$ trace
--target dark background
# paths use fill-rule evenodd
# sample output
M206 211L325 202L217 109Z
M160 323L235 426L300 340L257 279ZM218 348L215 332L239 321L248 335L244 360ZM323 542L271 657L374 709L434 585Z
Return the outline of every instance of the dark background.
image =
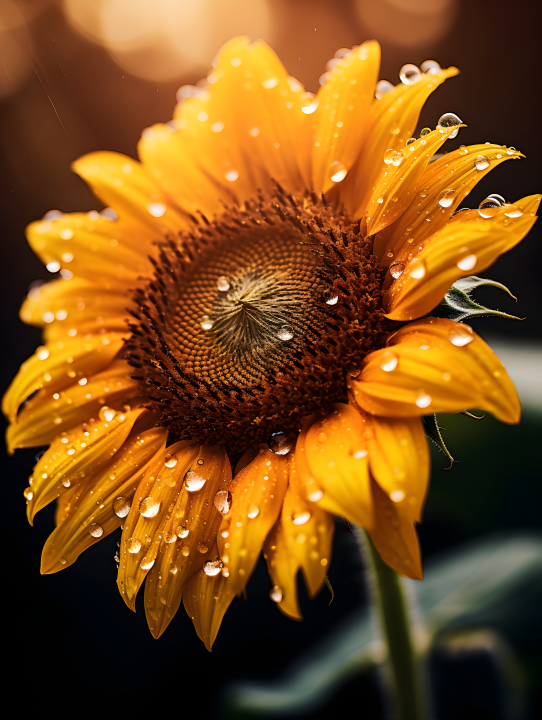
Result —
M3 484L4 658L9 659L8 686L30 708L70 715L78 698L78 714L132 711L136 708L222 717L222 690L238 679L275 677L365 599L360 562L349 528L339 520L330 575L336 594L331 607L326 589L311 603L301 591L305 621L299 624L284 618L268 600L269 581L261 564L247 588L248 601L236 600L227 614L211 655L204 649L183 609L159 642L149 634L142 607L135 616L125 607L115 587L116 534L105 539L64 572L51 576L39 576L40 549L53 527L53 507L40 512L32 529L26 524L23 494L36 450L23 450L4 460ZM100 209L100 204L68 167L81 154L102 148L132 155L142 128L171 118L177 87L204 77L204 71L189 70L166 82L147 81L119 66L103 47L82 37L68 23L59 2L13 2L25 22L13 21L13 9L0 2L0 40L16 41L25 73L4 72L0 86L0 182L2 250L2 319L1 390L5 389L19 366L39 345L39 331L19 322L18 309L31 281L49 275L26 245L24 227L53 207L65 211ZM489 141L516 146L528 159L505 163L481 182L466 205L476 207L487 194L497 192L512 201L541 190L542 160L540 90L540 13L535 2L439 1L447 6L448 28L407 47L399 39L407 26L401 13L410 0L391 0L388 15L375 16L371 2L303 0L291 3L269 0L268 5L274 23L273 46L291 73L316 92L319 77L335 50L377 36L383 48L381 77L396 83L401 65L433 58L444 66L456 64L463 72L436 91L425 107L419 127L435 125L442 112L455 111L468 125L449 146ZM435 454L432 486L420 535L425 559L496 531L540 529L541 495L537 478L540 414L528 409L520 427L501 426L490 418L477 422L460 416L445 418L449 442L461 462L446 473L444 456ZM495 263L488 276L505 283L519 299L517 303L495 289L479 290L479 299L526 319L521 322L492 319L475 322L476 330L510 343L539 340L541 257L539 224L519 247ZM366 718L380 718L381 709L374 676L346 686L331 705L310 717L321 717L354 707ZM527 635L515 649L531 676L541 669L535 664L537 638ZM461 717L494 717L466 699ZM536 693L529 691L530 715L535 718ZM417 10L426 0L411 0Z

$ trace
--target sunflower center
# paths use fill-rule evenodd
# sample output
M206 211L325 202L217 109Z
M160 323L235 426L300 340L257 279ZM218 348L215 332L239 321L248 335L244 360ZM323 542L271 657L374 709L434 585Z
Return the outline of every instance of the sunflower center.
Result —
M380 306L381 267L370 251L371 243L359 232L359 225L317 199L287 196L279 189L274 196L247 202L243 210L229 209L215 222L202 221L194 233L163 243L153 278L133 295L138 307L127 352L149 406L162 413L161 423L170 428L172 437L197 439L203 442L223 442L233 453L250 443L265 441L276 431L295 431L305 416L346 398L345 371L359 366L366 354L383 342L382 313Z

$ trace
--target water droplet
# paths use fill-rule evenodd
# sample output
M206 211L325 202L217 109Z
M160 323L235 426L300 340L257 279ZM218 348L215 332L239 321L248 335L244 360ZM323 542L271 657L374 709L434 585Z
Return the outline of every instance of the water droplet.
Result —
M426 127L422 129L420 133L420 137L424 137L431 133L431 129L428 127Z
M163 216L166 211L166 206L162 203L152 203L147 206L148 212L154 217L158 218Z
M115 417L116 411L104 405L99 411L99 419L105 422L111 422Z
M155 561L155 558L151 559L146 557L144 557L140 564L140 569L146 571L150 570L154 565Z
M426 271L425 268L425 264L423 260L416 260L413 264L409 274L412 278L416 279L420 279L424 277Z
M129 500L124 497L120 496L114 500L113 504L113 508L114 512L119 518L123 518L127 516L131 508L131 504Z
M270 599L274 602L277 603L281 602L283 596L282 591L282 589L278 586L276 585L270 590L269 595Z
M225 173L225 179L229 182L235 182L239 177L239 173L235 170L230 170Z
M279 82L277 78L273 77L266 80L262 83L264 88L269 89L271 89L277 86Z
M426 60L421 64L420 68L422 72L432 75L436 75L440 74L441 70L441 66L436 61L432 60Z
M148 518L156 516L160 508L160 502L153 499L153 498L149 496L142 500L139 507L139 511L142 516Z
M203 554L207 553L209 549L208 546L203 543L198 543L198 544L197 548L200 553Z
M91 523L89 526L88 530L90 535L95 538L98 538L102 536L104 532L104 530L102 526L96 523Z
M293 338L294 334L291 328L290 327L285 325L278 329L277 336L280 340L286 341L290 340Z
M490 162L486 155L482 155L481 154L476 157L474 161L474 165L477 170L482 171L488 168L490 164Z
M459 147L458 151L459 155L463 155L461 156L468 154L468 148L465 146L463 145Z
M458 347L462 347L468 344L474 340L474 334L472 329L470 326L457 323L449 330L449 337L452 344Z
M276 454L282 456L287 455L295 446L297 438L297 434L292 431L277 431L271 435L267 442L268 447Z
M322 490L318 489L310 494L308 499L312 502L317 502L321 500L324 494Z
M52 262L47 263L46 268L49 272L53 273L57 273L60 268L60 263L56 261L52 261Z
M394 279L398 279L403 273L405 268L404 264L400 262L395 262L390 265L389 270L389 271L391 275Z
M375 95L376 99L381 99L382 96L388 92L394 90L394 85L388 81L384 80L377 82Z
M406 64L400 69L399 75L401 82L406 85L411 85L421 80L422 76L420 69L416 66L412 64Z
M190 547L186 545L184 545L183 547L182 545L181 551L180 551L183 556L186 557L190 554Z
M214 504L216 508L222 515L226 515L230 511L232 503L232 493L228 490L219 490L215 495L214 500Z
M394 490L390 495L390 499L394 502L401 502L405 497L405 492L402 490Z
M414 137L410 137L406 142L406 146L413 145L411 144L416 142L416 138ZM413 148L410 149L413 150Z
M330 178L332 182L337 183L341 182L347 176L348 170L344 164L338 161L335 161L331 163L329 170L330 174Z
M203 328L202 329L207 331L212 329L214 322L208 315L204 315L199 325Z
M424 392L420 391L416 399L415 403L417 407L422 408L427 408L431 404L432 400L431 396Z
M468 271L472 270L475 266L477 262L477 255L471 254L466 256L457 263L458 268L463 271Z
M308 511L303 511L301 512L297 512L293 514L292 520L295 525L299 526L305 524L309 521L311 517L311 513Z
M197 492L202 489L206 482L207 478L195 471L189 470L186 474L184 480L184 484L188 492Z
M170 468L174 468L177 464L178 460L177 457L176 457L169 454L165 456L165 467Z
M176 530L176 534L179 538L183 538L187 537L189 533L189 529L185 526L181 525L179 525Z
M253 519L257 517L259 515L260 511L259 507L252 503L249 506L247 516L249 519Z
M502 207L502 203L497 197L493 196L494 197L489 197L480 203L478 210L480 216L484 218L490 218L495 214L491 211L497 208Z
M453 203L456 196L456 191L450 188L443 191L439 196L438 203L441 207L446 208L450 207Z
M314 113L318 106L319 101L312 93L308 92L302 95L301 97L303 105L301 109L304 114L310 114Z
M381 355L380 365L381 369L387 372L393 371L397 367L399 360L398 356L393 352L388 349Z
M177 539L177 535L173 531L169 531L165 533L164 540L165 543L168 544L174 543Z
M506 210L505 215L506 216L510 218L515 218L519 217L523 215L523 211L518 207L514 206L511 206L510 208Z
M513 155L517 153L518 151L513 147L511 147L507 149L507 155Z
M362 459L368 456L368 452L365 448L357 451L356 450L353 454L353 458L357 460L358 459Z
M438 126L447 128L457 126L462 124L461 120L456 114L452 113L444 113L439 119ZM459 131L459 127L449 135L448 139L454 139L457 135Z
M23 494L26 499L26 500L31 501L33 497L33 492L31 488L32 487L27 487L23 492Z
M134 554L140 551L142 544L140 540L137 538L133 537L127 540L127 548L128 552Z
M223 562L219 559L217 560L206 562L203 568L205 574L210 577L213 577L219 574L224 566Z
M225 292L229 290L231 286L229 281L227 277L225 276L220 276L217 281L217 289L222 292Z

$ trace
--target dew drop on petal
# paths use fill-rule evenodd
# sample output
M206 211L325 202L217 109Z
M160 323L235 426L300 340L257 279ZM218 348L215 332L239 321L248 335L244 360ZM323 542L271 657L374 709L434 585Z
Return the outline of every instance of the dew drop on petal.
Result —
M203 330L211 330L214 324L214 322L208 315L204 315L200 323L200 327L201 326Z
M180 551L183 556L186 557L190 554L190 547L186 545L183 545Z
M470 343L474 338L474 334L471 327L463 324L457 323L449 330L449 337L452 344L457 347L462 347Z
M131 504L129 500L125 497L119 496L114 500L113 504L113 508L114 512L119 518L123 518L127 516L131 508Z
M402 83L406 85L411 85L417 82L422 79L422 75L419 68L412 64L406 64L400 69L399 76Z
M477 256L473 254L470 254L461 259L457 264L458 268L463 271L468 271L472 270L475 266L477 262Z
M148 212L154 217L158 218L163 216L166 211L166 206L162 203L152 203L147 206Z
M381 99L382 96L388 92L394 90L394 85L388 81L384 80L377 82L375 95L376 99Z
M431 133L431 129L428 127L426 127L422 129L420 133L420 137L424 137Z
M188 492L197 492L202 489L206 482L207 478L199 473L192 470L189 470L186 474L184 480L184 484Z
M254 504L250 504L248 509L247 518L252 519L256 518L259 514L260 510L258 506Z
M487 198L480 203L478 210L480 216L484 218L491 218L494 214L492 211L497 208L502 207L502 203L497 197L493 196Z
M213 577L219 574L224 566L223 562L220 560L216 560L212 561L206 562L203 568L205 574L210 577Z
M111 422L115 417L116 411L104 405L99 411L99 419L105 422Z
M52 261L52 262L47 263L46 268L49 272L54 273L58 272L59 268L60 270L60 265L61 264L56 261Z
M270 450L276 454L282 456L289 454L291 450L295 447L297 436L295 432L291 431L277 431L279 432L272 433L269 439L267 440L267 444Z
M154 565L155 561L155 559L148 559L144 557L140 564L140 569L146 571L150 570Z
M474 165L477 170L482 171L488 168L490 164L490 162L487 156L481 154L476 157L474 161Z
M165 458L165 462L164 463L166 468L172 468L176 466L178 461L177 457L168 454Z
M398 279L403 274L405 267L404 263L399 262L395 262L390 265L389 270L390 274L394 279Z
M468 154L468 148L465 146L463 145L459 147L458 151L459 155L463 155L461 156Z
M198 544L197 548L200 553L203 554L207 553L209 549L207 545L203 543L198 543Z
M394 502L401 502L404 498L406 493L402 490L394 490L390 495L390 499Z
M417 141L415 137L410 137L406 142L406 146L408 146Z
M447 128L457 126L462 124L461 120L456 114L452 113L444 113L439 119L438 126ZM454 139L457 135L460 129L458 128L449 135L448 139Z
M294 513L292 519L293 523L298 526L305 524L309 521L311 517L311 513L307 511L302 512Z
M302 103L302 107L301 109L304 114L310 114L314 113L318 106L319 101L312 93L308 92L301 96Z
M345 165L339 161L335 161L331 163L329 170L331 181L335 183L340 183L347 175L348 171Z
M104 532L104 530L102 526L96 523L91 523L89 526L88 530L90 535L95 538L98 538L102 536Z
M513 155L517 153L518 151L513 147L511 147L507 149L507 155Z
M399 360L398 356L391 350L387 349L381 356L380 365L381 369L387 372L393 371L397 367Z
M450 188L443 191L439 196L438 203L441 207L446 208L450 207L453 203L456 196L456 191Z
M432 400L431 396L424 392L420 391L416 399L415 403L417 407L422 408L427 408L431 404Z
M523 215L523 211L518 207L512 206L504 213L507 217L511 218L515 218L519 217Z
M277 78L273 77L266 80L262 83L263 87L267 89L271 89L277 86L279 82Z
M137 553L141 550L142 544L140 539L133 537L127 540L127 548L128 552L133 554Z
M418 260L413 264L409 274L412 278L416 279L420 279L424 277L426 272L424 260Z
M239 177L239 175L238 171L234 170L230 170L225 173L225 179L229 182L235 182Z
M176 528L176 534L179 538L183 538L187 537L189 533L189 529L186 526L180 525Z
M368 451L365 449L360 449L362 450L358 450L353 453L353 458L357 460L358 459L362 459L368 456Z
M26 499L26 500L31 501L33 497L33 492L31 488L32 487L27 487L23 492L23 494Z
M421 64L420 68L422 72L432 75L438 75L442 70L440 64L433 60L426 60Z
M283 596L282 591L282 589L278 586L276 585L270 590L269 595L270 599L274 602L277 603L281 602Z
M231 286L229 281L227 277L225 276L220 276L217 281L217 289L222 292L225 292L229 290Z
M291 340L294 336L294 334L290 326L284 326L280 327L277 333L277 336L280 340L285 341Z
M228 490L221 490L216 493L213 501L216 508L222 515L226 515L230 511L232 503L232 493Z
M148 518L156 516L160 508L160 502L153 499L153 498L149 496L142 500L139 507L139 511L142 516Z
M317 502L321 500L324 494L322 490L318 489L310 494L308 499L312 502Z

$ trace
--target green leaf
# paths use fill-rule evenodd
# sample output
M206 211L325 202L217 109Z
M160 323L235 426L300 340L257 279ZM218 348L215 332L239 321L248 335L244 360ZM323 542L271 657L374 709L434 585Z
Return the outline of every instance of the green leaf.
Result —
M482 286L491 286L503 290L516 300L508 288L499 282L475 276L469 276L457 280L448 291L441 302L430 314L431 316L461 321L475 317L496 316L511 319L521 319L515 316L500 311L487 308L475 302L470 295L475 288Z
M450 459L450 469L455 461L451 455L444 441L440 430L443 428L439 428L436 414L432 414L434 415L422 416L422 421L426 435L439 449L442 452Z

